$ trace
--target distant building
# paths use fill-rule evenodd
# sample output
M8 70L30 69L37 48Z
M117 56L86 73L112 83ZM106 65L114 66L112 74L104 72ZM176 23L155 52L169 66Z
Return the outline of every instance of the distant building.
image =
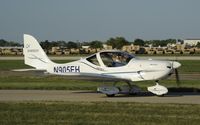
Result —
M167 46L168 48L172 48L176 47L177 44L172 43L168 43Z
M4 47L0 46L0 49L23 49L23 47L19 47L15 46L17 47L8 46Z
M140 46L139 45L135 45L131 44L132 45L125 45L122 47L122 51L127 51L127 52L136 54L136 51L137 53L140 49Z
M195 46L196 46L199 41L200 44L200 39L185 39L184 41L184 45Z
M0 47L0 55L22 55L23 53L23 47Z
M83 49L87 49L91 46L82 46Z
M103 44L103 49L108 50L112 50L112 46L105 44Z

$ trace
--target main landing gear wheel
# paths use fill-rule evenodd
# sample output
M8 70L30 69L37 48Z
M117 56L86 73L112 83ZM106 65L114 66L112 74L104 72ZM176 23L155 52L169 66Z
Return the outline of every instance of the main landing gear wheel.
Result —
M107 97L114 97L116 95L114 94L106 94Z
M135 95L140 92L141 92L141 89L138 87L134 85L130 85L132 84L128 81L125 82L129 85L127 86L119 86L121 87L116 86L116 84L117 82L114 83L113 86L102 86L97 88L97 91L103 93L104 95L105 93L107 97L113 97L117 94L124 94Z

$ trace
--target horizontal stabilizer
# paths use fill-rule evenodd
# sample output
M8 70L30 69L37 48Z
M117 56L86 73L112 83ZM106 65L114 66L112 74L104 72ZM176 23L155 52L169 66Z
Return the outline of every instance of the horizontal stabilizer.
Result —
M43 70L31 68L29 69L15 69L11 71L14 71L19 72L32 71L45 71L47 70Z

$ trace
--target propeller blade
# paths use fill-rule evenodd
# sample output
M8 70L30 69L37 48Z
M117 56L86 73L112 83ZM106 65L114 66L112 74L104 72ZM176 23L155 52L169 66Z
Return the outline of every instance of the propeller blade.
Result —
M180 86L180 81L179 74L177 69L174 69L175 73L177 86Z
M178 69L181 65L182 64L177 61L177 57L176 56L176 60L171 62L171 65L174 70L175 75L176 79L177 86L179 87L180 85L180 80L179 76Z

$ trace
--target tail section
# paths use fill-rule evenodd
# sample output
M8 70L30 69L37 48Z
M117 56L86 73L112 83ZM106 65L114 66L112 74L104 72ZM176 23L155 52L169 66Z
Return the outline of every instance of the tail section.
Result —
M46 54L41 47L39 43L34 37L30 35L24 34L24 45L23 52L24 56L25 64L33 67L40 70L47 70L48 65L51 61L49 59Z

